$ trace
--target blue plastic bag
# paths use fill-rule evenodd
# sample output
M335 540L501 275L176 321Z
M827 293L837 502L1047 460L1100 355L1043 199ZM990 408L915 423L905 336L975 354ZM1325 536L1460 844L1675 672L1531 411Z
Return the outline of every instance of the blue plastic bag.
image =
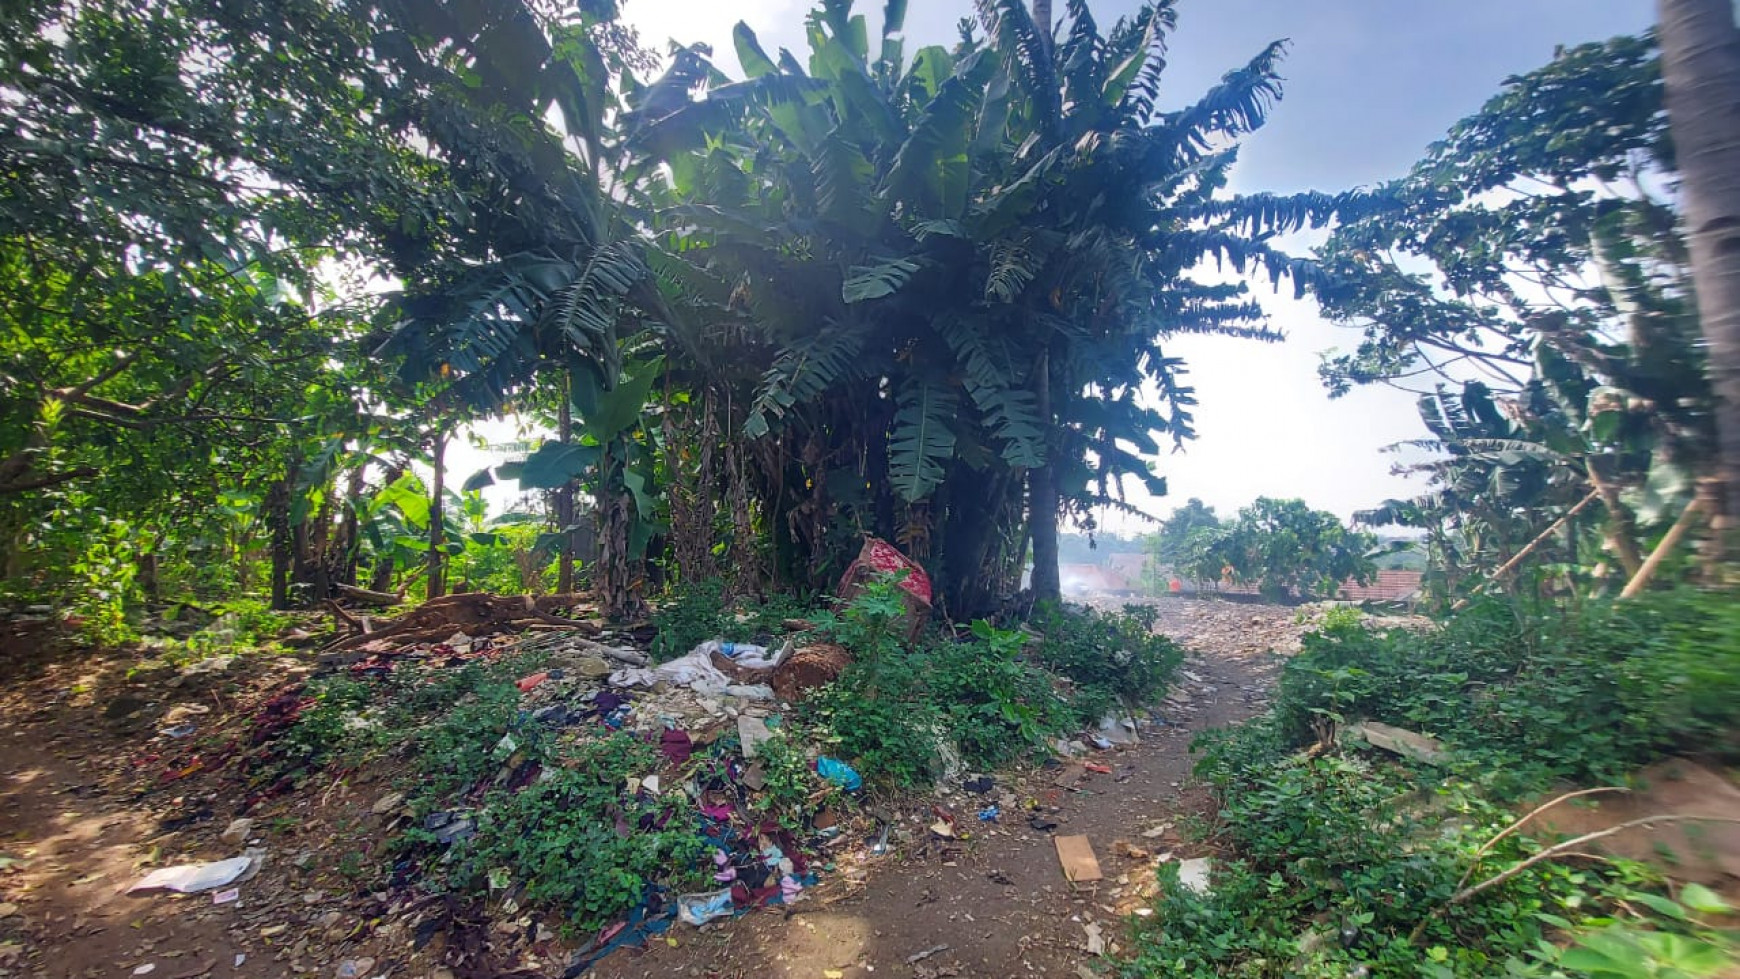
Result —
M839 760L823 756L817 758L816 769L819 776L843 788L849 792L856 791L862 787L863 781L861 777L851 766Z

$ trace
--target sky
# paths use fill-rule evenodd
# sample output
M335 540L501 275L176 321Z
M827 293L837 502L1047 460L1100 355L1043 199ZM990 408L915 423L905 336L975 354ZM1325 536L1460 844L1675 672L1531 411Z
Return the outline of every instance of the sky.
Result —
M1184 106L1275 39L1290 39L1283 98L1262 130L1244 140L1230 186L1234 192L1341 191L1401 176L1447 128L1495 95L1505 78L1548 63L1556 48L1643 30L1653 21L1653 0L1179 0L1179 27L1170 41L1160 100L1165 107ZM1155 501L1130 484L1131 501L1161 517L1194 496L1229 514L1261 495L1299 498L1347 518L1355 511L1420 489L1389 472L1397 457L1380 452L1384 445L1425 435L1410 394L1386 388L1364 388L1332 402L1315 373L1321 352L1357 343L1357 334L1322 320L1312 305L1260 287L1258 297L1287 340L1278 346L1218 337L1177 337L1165 351L1185 359L1200 402L1196 412L1197 440L1157 461L1170 493ZM809 0L625 0L624 13L647 47L663 52L669 40L712 44L718 67L738 76L730 29L740 19L749 24L769 52L788 46L805 61L802 26ZM904 33L908 55L924 44L954 42L957 22L972 13L971 0L928 0L910 4ZM1088 4L1103 30L1136 7L1134 0L1102 0ZM1136 533L1146 528L1108 514L1107 529ZM878 37L881 4L859 2Z

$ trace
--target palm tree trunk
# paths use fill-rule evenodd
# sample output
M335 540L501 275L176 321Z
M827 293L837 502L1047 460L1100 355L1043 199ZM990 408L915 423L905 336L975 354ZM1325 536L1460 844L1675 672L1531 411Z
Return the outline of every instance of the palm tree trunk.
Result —
M443 503L444 489L444 459L446 444L445 432L437 430L433 442L429 543L427 563L426 599L440 598L445 592L443 571L444 521Z
M1717 421L1727 520L1740 517L1740 37L1731 0L1658 0L1663 73L1671 132L1681 176L1681 194L1702 331L1708 345L1708 371L1719 403Z

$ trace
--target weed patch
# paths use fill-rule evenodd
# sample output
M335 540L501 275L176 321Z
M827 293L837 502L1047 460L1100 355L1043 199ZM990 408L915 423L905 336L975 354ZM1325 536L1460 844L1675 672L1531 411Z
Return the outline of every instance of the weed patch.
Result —
M1562 780L1601 784L1665 752L1725 742L1740 714L1727 679L1709 672L1736 669L1731 609L1709 596L1671 595L1646 602L1555 611L1489 601L1470 608L1430 634L1371 630L1351 615L1333 615L1287 666L1273 712L1246 724L1200 737L1198 772L1214 786L1222 802L1215 833L1228 850L1206 895L1174 886L1165 867L1156 914L1140 927L1132 975L1343 978L1349 976L1690 976L1734 947L1709 924L1719 902L1689 887L1673 901L1654 870L1624 861L1576 856L1524 864L1546 845L1511 828L1516 798ZM1377 719L1437 735L1453 750L1449 771L1421 768L1381 756L1343 752L1325 739L1334 726L1358 718ZM1502 875L1498 883L1479 891L1470 886Z

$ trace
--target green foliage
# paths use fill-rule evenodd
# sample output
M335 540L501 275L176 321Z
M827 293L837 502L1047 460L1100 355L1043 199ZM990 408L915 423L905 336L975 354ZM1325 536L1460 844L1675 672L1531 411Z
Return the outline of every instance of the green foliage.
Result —
M960 621L985 613L1020 573L1008 522L1021 512L1029 478L1053 481L1061 510L1086 518L1095 506L1122 504L1118 484L1127 476L1163 493L1146 456L1191 434L1194 398L1160 338L1183 331L1273 339L1245 288L1200 280L1207 259L1278 278L1309 276L1310 267L1273 249L1271 236L1358 206L1358 195L1238 198L1223 195L1231 145L1261 124L1278 93L1278 46L1271 46L1192 106L1162 114L1155 105L1171 6L1147 3L1103 32L1082 5L1070 5L1053 53L1019 4L982 4L979 26L952 49L928 48L907 61L892 29L879 50L860 40L868 24L831 2L809 22L810 61L772 61L743 26L734 34L748 80L730 81L692 49L647 89L627 127L629 148L669 221L668 251L652 263L679 284L674 329L714 381L731 385L748 418L722 418L782 465L761 493L788 572L820 586L837 571L861 528L920 527L932 544L939 601ZM1130 395L1146 385L1159 390L1158 409Z
M1717 596L1686 592L1637 603L1600 603L1574 609L1525 609L1499 600L1478 601L1434 632L1374 631L1359 623L1336 621L1305 638L1303 651L1286 664L1273 717L1281 743L1300 747L1314 740L1323 722L1369 718L1432 734L1459 752L1458 768L1504 792L1526 791L1557 777L1585 781L1613 777L1659 753L1680 750L1734 750L1726 739L1740 722L1740 648L1734 643L1732 605Z
M1179 566L1186 562L1188 555L1186 544L1193 533L1200 529L1219 529L1222 522L1212 507L1193 497L1173 512L1172 516L1162 523L1159 531L1148 538L1149 552L1154 565Z
M1151 703L1158 699L1185 657L1181 647L1153 630L1155 609L1128 605L1122 614L1069 607L1047 606L1036 609L1030 624L1044 636L1037 649L1037 660L1045 667L1070 679L1076 687L1071 706L1081 723L1096 724L1119 698L1133 706Z
M305 774L316 770L337 758L354 745L359 737L363 712L371 702L373 692L370 684L340 675L309 681L303 696L312 700L282 740L278 763L287 769Z
M1648 544L1689 501L1694 483L1714 466L1713 410L1679 204L1671 190L1678 181L1653 33L1567 48L1536 70L1511 78L1478 112L1461 121L1405 176L1382 189L1388 203L1338 229L1319 253L1326 274L1314 284L1326 316L1360 332L1355 348L1326 356L1320 371L1333 396L1361 385L1427 376L1419 410L1432 436L1406 445L1434 456L1405 468L1430 477L1429 491L1416 499L1388 501L1360 519L1428 529L1444 592L1509 558L1595 490L1603 497L1537 552L1540 563L1575 568L1583 579L1603 563L1633 575Z
M740 610L725 600L725 582L719 577L682 585L650 616L657 631L651 645L651 654L656 661L666 661L686 654L698 645L710 639L722 639L735 642L777 643L787 634L783 624L788 619L807 619L813 610L801 597L786 595L773 595Z
M757 763L762 771L764 783L752 803L756 810L770 815L789 830L800 830L805 816L816 808L821 799L838 794L830 783L821 783L825 790L817 798L818 779L804 750L781 731L757 747Z
M1633 919L1597 923L1576 933L1574 946L1567 948L1554 947L1542 950L1543 961L1595 979L1685 979L1718 974L1731 967L1740 951L1740 941L1731 929L1725 930L1715 923L1735 910L1707 887L1690 882L1682 888L1678 902L1653 893L1625 892L1620 899L1645 908L1682 930L1662 930Z
M408 739L412 750L417 754L420 776L417 786L418 795L433 802L471 785L497 770L512 753L522 749L539 755L547 746L547 734L538 725L517 725L520 693L510 680L475 674L464 679L476 684L461 694L457 702L435 721L414 731ZM438 703L449 691L430 691L429 700ZM454 689L465 690L456 679Z
M643 800L627 795L626 779L654 771L660 761L655 749L627 734L618 734L606 739L584 742L565 749L560 764L546 770L551 774L516 792L491 794L478 814L476 836L455 846L450 881L462 889L493 890L505 880L521 886L527 900L561 911L577 933L594 932L640 902L649 880L663 880L680 889L704 879L699 872L707 846L677 809L689 804L681 795ZM668 829L618 833L618 820L631 826L669 816Z
M835 683L812 695L803 710L834 747L867 777L902 787L922 786L938 772L947 745L970 767L990 768L1043 748L1054 737L1099 720L1119 694L1137 702L1155 697L1183 657L1178 647L1151 632L1152 618L1054 611L1047 620L1047 639L1037 655L1029 654L1030 633L975 621L968 640L933 639L908 647L900 630L904 608L893 580L875 581L837 613L820 620L831 639L854 651L854 662ZM1072 681L1072 698L1064 698L1059 673Z
M1732 951L1733 943L1686 911L1706 895L1688 888L1674 903L1646 869L1620 861L1587 864L1549 860L1534 864L1498 886L1452 901L1465 886L1494 876L1542 849L1524 830L1492 843L1515 819L1514 801L1565 782L1605 784L1664 752L1727 745L1740 718L1734 699L1732 642L1717 635L1731 628L1731 603L1722 596L1685 593L1639 602L1568 610L1523 608L1492 601L1476 604L1433 632L1376 631L1355 615L1329 619L1285 669L1273 712L1237 728L1203 735L1198 770L1220 793L1218 832L1230 850L1207 896L1168 886L1138 941L1138 975L1343 977L1362 967L1372 975L1424 974L1432 977L1692 974ZM1439 736L1452 751L1448 772L1410 766L1382 754L1302 751L1342 721L1369 717ZM1730 675L1704 690L1690 671L1704 665Z
M1205 581L1219 581L1226 577L1240 584L1256 584L1264 596L1274 601L1334 595L1345 580L1367 581L1375 571L1369 555L1378 542L1373 534L1350 530L1331 512L1312 510L1302 500L1279 500L1263 497L1241 510L1236 520L1219 528L1203 525L1191 528L1181 547L1194 578Z
M1138 937L1137 975L1343 978L1364 965L1365 974L1476 977L1518 973L1560 922L1596 918L1609 907L1627 881L1641 881L1626 867L1586 872L1545 861L1471 900L1448 904L1477 850L1515 819L1510 810L1485 801L1466 783L1450 782L1423 789L1405 774L1342 758L1272 758L1224 781L1214 772L1224 801L1221 824L1238 857L1216 869L1208 895L1173 886L1174 868L1161 866L1163 896ZM1513 835L1484 853L1485 876L1526 857L1537 844Z

